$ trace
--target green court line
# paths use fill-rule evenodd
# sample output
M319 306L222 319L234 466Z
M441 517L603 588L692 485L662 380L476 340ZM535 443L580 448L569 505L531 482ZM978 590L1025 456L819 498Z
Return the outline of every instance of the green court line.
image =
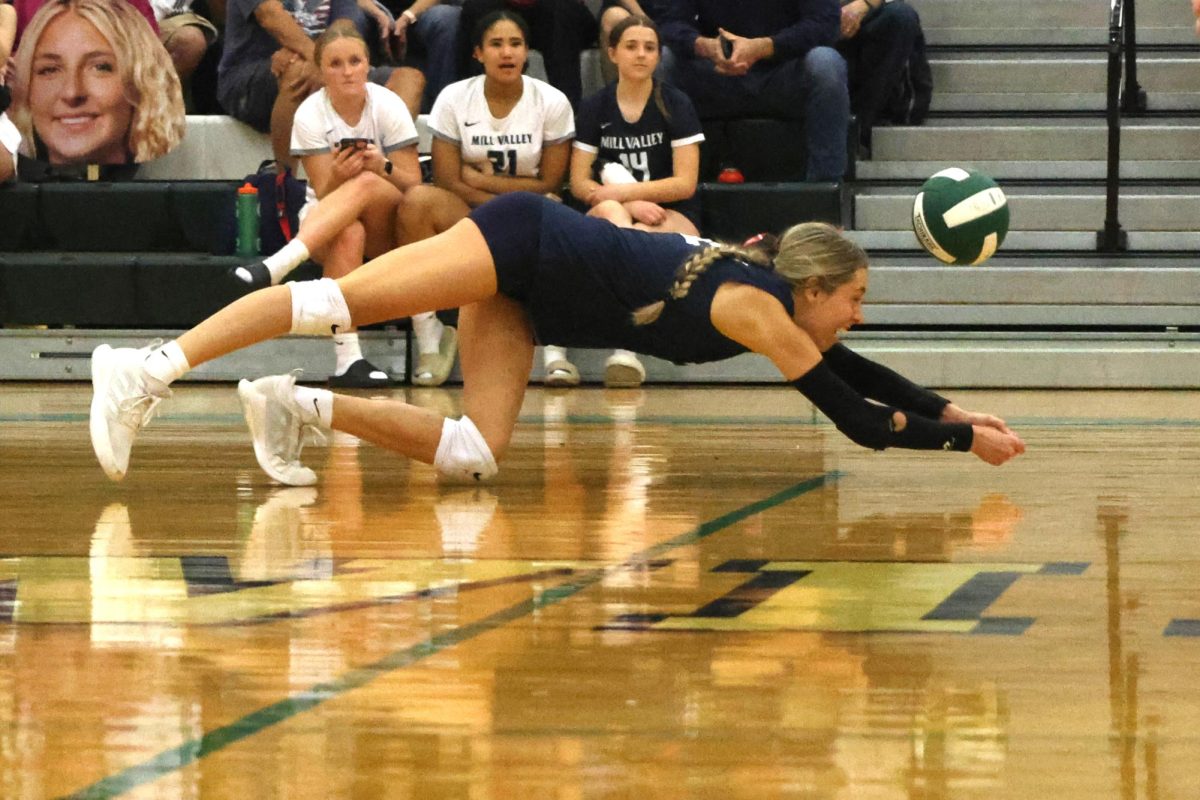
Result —
M838 480L844 473L832 471L796 484L775 494L727 513L674 537L650 546L618 564L585 572L530 599L471 623L394 652L371 664L353 670L332 681L320 684L253 712L229 724L213 730L66 796L64 800L88 800L113 797L142 786L189 765L206 756L364 685L385 674L414 664L437 653L565 600L598 583L613 572L637 567L668 551L693 544L738 522Z

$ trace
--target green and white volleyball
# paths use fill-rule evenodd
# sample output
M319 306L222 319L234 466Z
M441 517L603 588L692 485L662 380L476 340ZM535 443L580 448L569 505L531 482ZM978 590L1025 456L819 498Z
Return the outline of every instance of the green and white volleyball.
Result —
M1009 211L1005 194L991 177L973 170L954 167L942 170L925 181L914 201L912 216L914 232L922 246L941 261L948 264L979 265L992 256L1004 240L1009 226Z

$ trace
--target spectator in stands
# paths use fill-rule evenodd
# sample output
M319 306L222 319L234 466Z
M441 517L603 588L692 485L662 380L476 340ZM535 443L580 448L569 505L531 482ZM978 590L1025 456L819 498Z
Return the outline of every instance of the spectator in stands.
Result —
M688 93L702 119L756 116L804 120L808 160L806 174L808 181L839 181L847 165L846 137L849 118L849 99L845 60L834 48L841 34L838 0L745 0L735 3L724 0L668 0L657 19L664 41L674 56L664 64L667 79Z
M636 227L643 230L698 235L699 203L696 194L700 158L699 149L703 136L699 119L686 95L674 87L653 80L661 46L655 25L646 17L634 15L619 21L610 34L608 54L618 68L618 80L583 101L577 119L577 133L570 166L572 195L590 207L589 215L607 219L623 227ZM605 385L630 388L642 384L646 372L634 353L619 349L605 361Z
M366 22L354 0L296 0L286 5L280 0L229 0L226 17L226 37L218 74L218 99L229 114L262 132L269 133L276 162L284 166L292 166L294 162L290 154L290 136L292 121L301 102L321 86L320 71L315 62L312 37L322 32L335 20L350 19L361 27ZM423 79L418 71L408 68L372 67L370 81L387 87L402 98L414 116L419 110Z
M617 79L617 68L607 53L612 30L621 21L631 15L637 15L653 20L656 9L655 0L603 0L599 13L599 37L598 41L601 58L600 63L603 80L607 84ZM665 0L657 0L661 3Z
M1196 29L1197 35L1200 35L1200 0L1192 0L1192 6L1194 15L1196 19Z
M151 0L159 28L159 36L169 55L182 84L186 88L208 49L215 44L219 34L217 27L210 21L193 10L193 0Z
M470 209L502 193L528 191L552 195L562 190L568 166L571 140L575 132L572 110L564 94L548 84L523 74L528 52L528 28L523 18L506 9L482 17L474 33L474 56L483 66L484 74L451 84L436 99L428 123L433 137L432 155L435 186L415 186L398 214L402 245L415 242L446 230L467 215ZM419 385L441 385L453 364L423 347L414 380ZM551 351L547 365L547 376L560 376L568 382L578 383L578 370ZM435 341L431 333L424 340Z
M325 277L338 278L348 274L364 262L395 248L395 211L403 201L404 192L422 181L416 152L417 130L408 109L397 95L367 80L370 67L367 43L350 20L337 20L315 39L314 60L321 72L323 87L306 99L298 108L291 134L291 151L302 161L308 180L308 201L302 211L298 237L264 261L234 269L232 276L255 289L277 283L309 256L322 265ZM364 359L356 332L352 328L332 332L337 361L330 385L346 388L372 388L389 385L389 377Z
M461 28L462 38L459 53L461 76L477 71L473 58L474 40L465 37L474 32L480 20L486 15L497 10L506 9L520 16L525 22L530 34L527 38L528 46L542 53L548 82L565 94L572 108L577 107L582 97L581 51L595 45L598 29L596 19L582 0L463 0Z
M179 81L167 55L151 27L127 0L55 0L45 5L32 17L17 51L13 119L22 136L25 154L53 165L142 163L165 155L183 138L184 111Z
M857 119L861 146L869 153L872 129L898 85L921 30L919 17L915 9L902 0L842 0L841 17L841 40L837 47L847 62L850 87L851 108Z
M411 65L422 70L425 76L425 88L421 109L428 110L441 91L458 78L458 53L461 0L385 0L385 4L395 17L388 35L387 48L394 63Z

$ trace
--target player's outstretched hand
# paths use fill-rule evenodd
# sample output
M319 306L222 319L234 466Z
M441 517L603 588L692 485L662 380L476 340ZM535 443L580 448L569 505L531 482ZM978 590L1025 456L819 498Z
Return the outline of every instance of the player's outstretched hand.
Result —
M941 420L944 422L967 423L977 426L990 427L1005 433L1012 433L1003 419L990 414L968 411L950 403L943 410Z
M1002 431L988 425L973 424L973 441L970 451L982 460L991 465L998 466L1025 452L1024 442L1016 435L1006 430Z

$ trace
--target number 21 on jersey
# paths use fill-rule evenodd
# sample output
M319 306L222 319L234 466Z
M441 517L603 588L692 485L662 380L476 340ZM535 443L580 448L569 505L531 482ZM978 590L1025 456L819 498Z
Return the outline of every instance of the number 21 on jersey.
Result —
M488 150L486 153L488 159L492 162L495 174L505 174L511 176L516 176L517 164L517 152L514 148L509 150Z

